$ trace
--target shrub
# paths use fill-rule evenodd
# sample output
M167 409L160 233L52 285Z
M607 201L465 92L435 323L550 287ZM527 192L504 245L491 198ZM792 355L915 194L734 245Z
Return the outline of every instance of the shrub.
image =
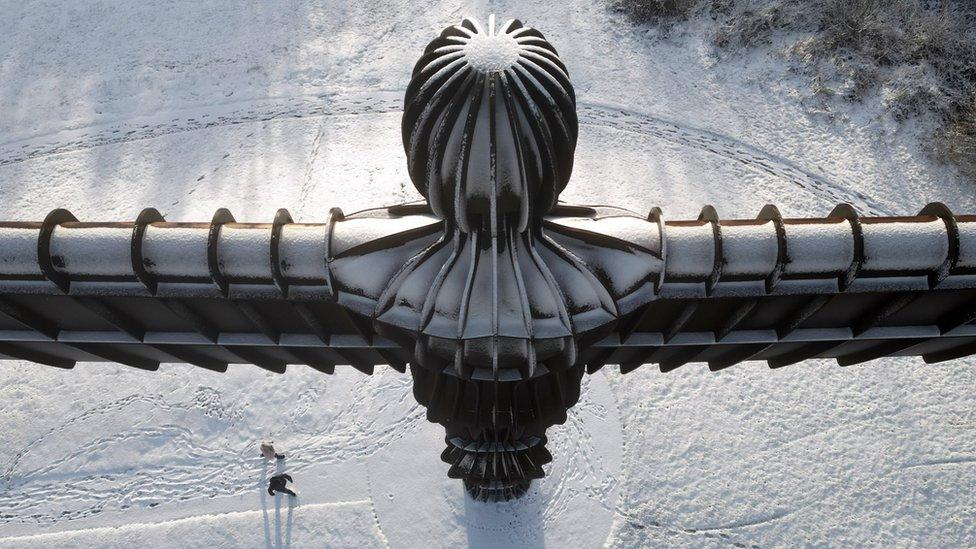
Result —
M707 17L712 23L711 38L718 50L727 54L772 42L777 34L793 40L784 51L797 69L810 77L812 95L841 97L854 102L877 97L897 121L930 114L941 122L932 136L932 152L939 158L953 162L976 179L976 28L976 3L963 0L614 0L617 7L636 22L671 25L695 17Z
M614 0L616 9L624 12L634 21L640 23L669 23L675 21L685 20L698 13L700 9L701 0Z

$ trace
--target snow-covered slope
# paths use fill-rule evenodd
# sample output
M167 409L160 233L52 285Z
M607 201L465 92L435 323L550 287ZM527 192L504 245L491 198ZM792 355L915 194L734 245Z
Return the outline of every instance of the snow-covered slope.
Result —
M754 362L714 374L695 364L663 376L650 366L622 377L611 367L586 380L583 401L553 434L553 472L521 501L502 505L470 502L437 458L444 435L412 400L408 378L388 370L370 378L349 370L330 377L297 366L281 377L244 365L221 375L183 365L165 365L154 374L106 364L83 364L68 372L15 362L0 362L0 546L305 546L544 545L729 545L844 544L976 546L976 369L972 360L929 367L916 360L884 360L851 369L816 361L774 371ZM0 21L0 219L40 219L51 208L67 206L82 220L131 219L144 206L155 206L171 220L208 220L216 207L229 207L241 221L269 221L277 208L288 207L299 221L323 220L329 206L349 211L418 198L408 180L399 135L399 105L413 63L429 38L464 15L518 17L542 30L561 51L577 89L582 127L574 177L563 199L613 204L641 211L660 205L670 217L692 217L709 202L725 217L754 216L765 202L777 203L786 216L821 215L843 200L870 214L911 214L929 201L944 200L958 212L976 213L976 186L927 161L913 132L849 106L833 119L805 113L787 70L764 52L718 64L695 34L662 40L618 21L601 0L564 2L288 2L262 3L93 0L66 4L50 1L2 2ZM258 457L256 439L274 437L301 492L297 503L269 497L261 488L270 472Z

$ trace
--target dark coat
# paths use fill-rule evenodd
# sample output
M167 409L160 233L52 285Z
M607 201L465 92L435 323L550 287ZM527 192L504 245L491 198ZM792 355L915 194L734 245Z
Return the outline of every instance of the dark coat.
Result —
M294 494L293 492L286 487L288 482L293 482L289 474L279 474L270 478L269 482L268 493L273 496L275 492L280 492Z

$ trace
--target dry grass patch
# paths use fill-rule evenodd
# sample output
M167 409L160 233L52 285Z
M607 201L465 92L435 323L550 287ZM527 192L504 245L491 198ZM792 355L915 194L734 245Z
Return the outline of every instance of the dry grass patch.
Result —
M779 36L792 40L783 52L799 72L808 75L813 96L841 98L854 102L877 100L897 120L903 121L920 116L934 116L939 122L930 139L930 150L939 159L952 162L976 180L976 3L962 0L611 0L616 8L638 23L668 25L699 17L711 22L711 39L719 51L726 55L772 42Z

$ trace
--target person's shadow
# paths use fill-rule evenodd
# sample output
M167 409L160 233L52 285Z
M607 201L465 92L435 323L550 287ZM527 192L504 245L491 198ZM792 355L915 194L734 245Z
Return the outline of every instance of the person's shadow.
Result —
M262 472L261 479L258 486L263 512L263 519L265 543L266 548L272 548L270 526L268 510L268 495L267 491L268 483L268 464L266 459L262 458Z
M275 506L275 523L274 544L272 541L268 504L269 497L268 490L268 467L267 460L263 460L262 477L259 485L264 521L265 547L269 549L291 548L291 536L293 521L293 511L297 504L294 498L287 495L279 494L274 494ZM283 498L287 498L287 509L285 530L283 539L281 510ZM275 475L283 473L285 469L285 459L277 459L275 463Z

